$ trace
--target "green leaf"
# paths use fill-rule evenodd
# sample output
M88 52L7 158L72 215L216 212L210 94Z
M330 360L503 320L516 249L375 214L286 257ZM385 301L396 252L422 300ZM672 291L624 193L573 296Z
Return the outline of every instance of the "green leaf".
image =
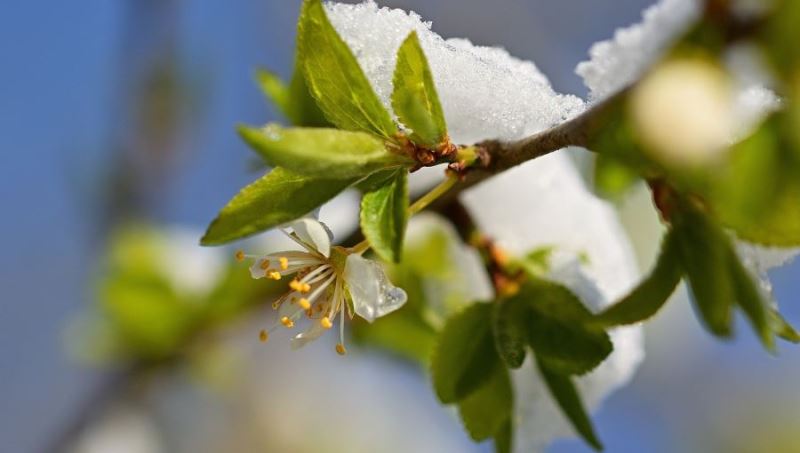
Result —
M395 175L397 169L390 169L388 170L382 170L374 173L360 181L356 185L357 189L363 193L365 193L377 190L390 182L390 181Z
M501 300L494 304L492 314L493 330L495 345L500 356L509 368L515 369L521 367L525 359L528 340L528 329L530 310L527 302L522 298L512 297Z
M767 302L762 296L752 276L744 267L736 254L731 250L729 261L731 276L737 295L736 301L743 311L753 327L762 343L767 350L774 352L775 348L774 330L770 321L770 316Z
M404 358L420 364L427 364L436 341L437 333L434 329L413 312L404 307L403 308L386 316L381 317L371 324L364 322L353 323L351 331L354 339L357 343L382 348Z
M387 138L396 136L397 128L388 112L377 96L352 52L333 27L327 16L320 0L305 0L302 7L298 27L298 45L299 55L308 89L327 118L340 129L368 132Z
M594 317L590 322L592 325L613 326L631 324L643 321L656 314L669 298L680 281L682 274L682 269L674 231L669 230L663 240L659 257L650 275L644 280L630 293L621 300Z
M639 175L630 167L626 165L621 161L607 154L602 153L598 153L595 159L594 174L594 182L597 192L603 196L614 199L620 197L634 184L639 180Z
M243 139L261 155L269 165L283 167L299 174L322 177L327 179L363 176L388 167L412 163L410 159L388 151L383 140L367 133L321 128L282 128L274 123L263 128L240 126L238 130Z
M416 31L412 31L398 49L397 62L393 80L394 88L392 96L392 105L395 112L402 123L413 130L411 137L413 142L430 147L434 147L444 141L447 135L447 129L443 111L439 99L427 59L421 47Z
M539 370L551 394L576 431L582 436L584 440L596 450L602 450L603 447L597 436L576 388L570 377L559 373L550 368L545 361L537 360Z
M387 261L396 262L400 260L408 216L409 195L408 190L408 174L405 168L396 171L392 178L383 187L364 194L361 204L361 212L360 221L362 231L375 252L383 259Z
M770 320L774 331L780 338L793 343L800 343L800 333L786 321L780 313L775 310L770 310Z
M545 246L536 249L528 253L520 260L518 262L512 263L512 269L514 265L520 266L521 270L524 270L529 276L537 278L547 274L550 270L550 260L555 247L549 246Z
M800 164L792 141L786 137L798 129L791 115L781 112L768 119L755 133L732 148L728 164L720 171L714 173L708 198L712 202L715 214L725 226L734 230L739 238L750 242L773 247L790 247L800 245L800 188Z
M479 442L490 438L501 431L506 423L510 420L513 404L513 395L508 371L498 362L494 371L488 380L480 387L459 402L459 413L465 427L470 436L474 441Z
M494 435L494 449L495 453L512 453L512 438L513 430L512 425L512 420L508 419Z
M225 243L269 229L307 214L335 196L356 181L356 179L321 179L297 174L285 169L278 167L240 191L220 212L210 225L201 241L202 245L215 245Z
M684 202L681 211L676 213L673 223L676 237L677 246L696 306L705 326L715 335L722 337L730 336L732 332L732 312L735 302L735 288L731 280L729 261L732 251L728 239L723 231L707 216L699 211L688 202Z
M262 91L294 126L312 127L326 127L330 125L317 105L315 100L311 96L305 83L301 68L297 67L296 62L294 72L288 86L275 74L265 69L259 69L256 73L256 80Z
M613 350L613 346L608 335L603 331L587 327L586 323L592 315L572 292L559 284L536 279L531 279L523 285L520 291L510 298L511 303L526 303L530 314L525 317L528 335L528 342L536 354L538 359L544 363L551 369L566 374L583 374L592 370L604 360Z
M431 371L434 388L441 402L447 404L462 400L482 385L491 375L498 361L497 353L494 349L490 323L491 305L487 303L475 303L460 313L453 316L446 323L432 357Z
M285 117L290 118L291 104L291 98L288 86L275 74L265 69L257 69L255 76L257 82L262 91L280 111Z

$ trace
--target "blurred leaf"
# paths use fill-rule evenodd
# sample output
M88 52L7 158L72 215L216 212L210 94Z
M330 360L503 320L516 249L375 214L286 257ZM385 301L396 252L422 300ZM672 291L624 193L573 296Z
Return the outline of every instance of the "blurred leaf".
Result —
M308 91L301 69L296 67L288 86L275 74L265 69L259 69L256 73L256 81L263 92L293 125L307 127L328 127L330 124L319 109Z
M763 24L759 29L761 33L761 40L771 63L785 79L790 79L797 75L798 66L800 66L800 48L796 45L799 36L797 26L800 21L800 3L795 0L777 0L770 3L771 10Z
M589 328L584 324L592 315L570 290L556 283L536 279L532 279L525 283L517 294L508 299L506 303L527 305L528 313L524 318L527 325L528 341L540 361L546 364L549 369L568 374L583 374L592 370L612 352L613 346L608 336L604 331Z
M731 336L732 330L731 325L733 319L732 312L735 302L735 287L731 280L729 260L732 252L729 240L719 226L687 201L674 217L674 228L677 246L696 306L705 326L715 335L723 337Z
M618 198L633 186L640 179L638 174L629 167L616 159L606 154L598 153L595 158L594 173L594 183L597 192L603 196L610 198Z
M308 89L327 118L341 129L368 132L387 138L393 138L397 132L397 128L367 79L352 52L333 27L327 16L320 0L305 0L302 7L298 27L298 57L302 65Z
M297 174L285 169L278 167L240 191L221 211L209 227L201 241L202 245L214 245L228 242L266 230L305 215L332 198L356 181L356 179L321 179Z
M793 343L800 343L800 333L784 319L782 315L775 310L770 310L770 320L773 330L780 338Z
M434 147L444 141L447 136L447 131L445 119L427 59L421 47L417 33L413 30L398 49L397 62L393 80L394 90L392 96L392 105L395 112L402 123L413 130L411 137L413 142L430 147Z
M485 440L499 434L506 424L510 421L513 405L513 395L508 371L498 361L490 378L481 386L459 402L459 413L465 427L471 438L477 442Z
M264 69L257 69L255 75L256 81L264 94L280 111L286 117L293 121L291 117L291 98L288 85L283 82L280 77L268 70Z
M744 267L736 254L731 249L731 255L729 260L730 276L736 291L737 295L736 301L743 311L766 349L774 352L775 348L774 332L770 321L767 301L762 297L761 293L757 287L753 277Z
M364 194L361 204L361 213L360 220L362 231L375 252L383 259L392 262L398 262L400 259L408 216L409 195L408 190L408 174L405 168L396 171L392 178L381 188Z
M577 432L582 436L584 440L596 450L602 450L603 447L596 434L582 402L579 394L571 378L570 377L559 373L550 368L546 362L537 360L539 370L552 396Z
M800 157L796 154L793 143L789 136L797 129L790 116L784 112L780 112L769 119L751 136L734 146L730 153L729 163L722 171L714 173L709 198L713 204L715 214L724 225L734 230L739 238L758 244L777 247L800 246L800 189Z
M512 420L509 418L494 435L494 449L495 453L512 453L512 437L513 431L512 424Z
M460 401L477 389L490 377L498 361L492 338L490 322L491 305L486 303L475 303L449 319L440 336L432 357L431 369L434 388L441 402L446 404Z
M542 247L532 251L527 254L516 264L520 265L527 274L533 277L540 277L546 274L550 271L550 260L555 247Z
M679 254L674 231L669 230L662 241L661 251L655 266L650 275L646 278L630 293L621 300L595 316L590 322L592 325L613 326L637 323L645 320L656 314L673 293L682 276Z
M521 297L512 297L501 300L494 304L492 315L494 340L498 353L508 367L514 369L521 367L525 359L528 340L528 330L529 308L527 302Z
M360 322L353 324L352 334L356 342L385 349L420 364L425 364L429 362L431 352L436 342L437 332L406 306L399 310L376 320L373 324L368 325Z
M285 128L272 124L262 128L239 126L238 130L241 137L273 167L280 166L296 173L328 179L359 177L390 167L412 163L410 159L388 151L383 140L367 133L346 131L335 129L307 128Z

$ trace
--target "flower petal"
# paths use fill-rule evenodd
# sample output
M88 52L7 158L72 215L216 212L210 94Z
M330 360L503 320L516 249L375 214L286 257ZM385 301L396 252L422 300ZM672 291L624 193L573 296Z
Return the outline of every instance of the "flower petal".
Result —
M291 339L290 343L292 351L298 349L319 338L326 330L318 321L314 321L305 331L297 335Z
M252 278L257 279L264 278L266 275L266 267L263 266L269 261L269 257L265 256L254 261L249 268ZM270 266L267 263L266 266Z
M311 246L325 257L329 257L332 239L332 234L328 228L322 223L315 219L307 217L296 220L288 225L292 229L303 242Z
M401 307L407 301L407 294L403 289L393 286L387 277L381 265L374 261L366 259L356 254L352 254L347 257L344 275L352 299L355 312L370 323L377 318L387 314Z

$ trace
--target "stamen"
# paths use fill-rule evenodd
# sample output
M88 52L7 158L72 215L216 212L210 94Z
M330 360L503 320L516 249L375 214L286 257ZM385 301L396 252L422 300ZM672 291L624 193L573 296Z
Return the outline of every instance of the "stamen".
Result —
M288 260L287 258L282 256L279 259L280 268L285 271L286 270L288 269L289 265Z
M268 341L269 337L267 330L263 330L263 328L260 332L259 337L260 341L264 343L265 343Z
M336 350L339 355L344 355L346 354L346 350L344 346L344 316L340 316L340 329L339 333L340 339L339 343L336 346Z
M243 251L241 250L237 250L235 253L235 257L236 261L241 262L244 260L245 256Z
M299 280L295 279L290 282L289 287L296 292L305 293L309 292L311 288L310 284L306 283L301 283Z
M299 306L304 310L308 310L311 306L311 304L309 300L305 298L301 298L298 302Z
M267 278L275 280L280 280L282 276L281 276L280 272L272 270L267 270L266 275Z
M280 319L281 323L287 328L291 328L294 326L294 322L289 318L285 316Z
M268 270L268 269L270 265L270 260L264 259L262 259L259 264L259 267L263 270Z
M328 329L332 328L333 325L330 319L327 316L320 319L320 324L323 328Z

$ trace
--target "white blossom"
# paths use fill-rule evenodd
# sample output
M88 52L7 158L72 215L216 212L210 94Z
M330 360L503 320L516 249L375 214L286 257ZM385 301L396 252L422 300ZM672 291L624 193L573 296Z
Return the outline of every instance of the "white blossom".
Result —
M281 281L286 276L295 275L288 285L289 291L275 301L272 307L278 310L278 321L271 327L260 332L262 340L267 341L270 332L281 325L290 329L305 316L310 322L306 330L294 336L291 343L293 349L299 348L320 337L326 330L331 329L340 313L339 342L336 347L337 353L344 354L344 319L346 310L351 319L356 314L370 322L399 308L406 302L407 297L405 291L392 285L379 263L364 258L352 250L337 246L331 246L332 234L324 224L312 218L302 218L286 226L292 231L281 230L291 239L301 246L302 250L283 251L260 256L237 253L237 260L248 258L254 259L250 269L251 276L256 279L264 278Z

